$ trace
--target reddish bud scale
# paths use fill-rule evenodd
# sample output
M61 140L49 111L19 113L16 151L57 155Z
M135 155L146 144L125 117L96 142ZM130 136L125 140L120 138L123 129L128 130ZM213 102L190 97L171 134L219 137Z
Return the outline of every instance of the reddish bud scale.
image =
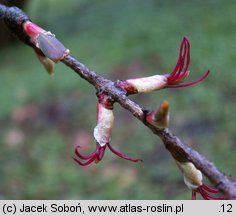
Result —
M128 96L129 95L130 95L138 93L138 91L136 87L130 83L126 81L119 81L121 80L117 81L116 85L126 92Z
M148 113L146 117L146 121L152 124L154 124L154 120L153 119L155 113L156 112L152 111Z
M99 104L101 104L107 109L113 110L113 103L114 103L108 95L104 94L97 94Z
M25 31L28 35L31 38L35 40L39 35L39 33L44 33L47 31L43 29L34 23L33 23L29 21L28 21L24 23L23 26Z
M57 62L61 60L66 56L69 54L69 50L65 48L63 44L50 32L48 32L37 25L36 24L29 21L26 21L23 25L23 27L26 33L30 38L32 42L35 46L35 49L40 49L41 52L48 58L55 62Z

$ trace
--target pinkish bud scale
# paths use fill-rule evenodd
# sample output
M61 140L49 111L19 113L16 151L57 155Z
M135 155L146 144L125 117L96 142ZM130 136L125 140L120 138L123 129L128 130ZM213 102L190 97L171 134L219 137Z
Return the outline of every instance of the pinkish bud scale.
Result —
M63 44L50 32L48 32L37 25L29 21L28 21L23 24L24 29L26 33L34 44L36 48L38 48L44 55L50 59L55 62L57 62L61 60L66 56L69 54L69 50L65 48Z

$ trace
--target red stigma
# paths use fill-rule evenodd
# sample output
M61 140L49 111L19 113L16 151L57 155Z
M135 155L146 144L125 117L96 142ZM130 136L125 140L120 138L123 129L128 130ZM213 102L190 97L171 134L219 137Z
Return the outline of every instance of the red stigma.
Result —
M78 146L76 147L74 152L79 159L73 157L73 160L77 162L79 165L84 166L90 165L90 164L94 162L97 163L101 161L105 153L106 147L107 145L110 150L110 151L119 157L126 160L133 162L142 162L142 159L134 159L127 156L119 152L113 148L111 147L110 143L108 143L104 146L100 146L97 142L97 146L95 151L89 155L85 156L80 153L79 150L82 147ZM84 163L83 161L84 159Z
M196 194L198 193L204 198L202 199L209 200L225 200L225 197L216 195L217 194L221 193L220 192L219 190L212 188L204 184L202 184L202 185L197 188L198 189L192 190L192 200L196 200Z
M191 86L196 84L202 81L209 75L210 71L209 71L203 76L199 79L195 81L187 83L180 84L189 74L188 67L189 69L190 59L190 44L187 38L185 37L184 37L181 43L179 51L179 56L176 65L171 73L167 75L167 79L168 83L166 87L167 88L177 88Z
M119 157L126 160L133 162L141 162L144 160L140 159L134 159L127 156L119 152L113 148L112 147L109 142L107 145L111 152L118 156Z
M100 146L98 143L96 149L93 153L89 154L91 155L84 156L79 152L79 148L82 148L79 146L77 146L74 151L76 155L77 155L79 159L73 157L74 161L76 161L79 165L84 166L90 165L93 162L97 163L102 160L103 157L105 153L106 145L104 146ZM80 161L83 160L86 162L84 162ZM81 160L79 160L80 158Z

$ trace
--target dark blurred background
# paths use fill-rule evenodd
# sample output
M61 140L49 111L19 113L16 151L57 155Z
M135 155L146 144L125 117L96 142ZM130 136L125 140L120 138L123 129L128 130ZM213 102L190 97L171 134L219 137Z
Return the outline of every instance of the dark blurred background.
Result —
M154 109L164 98L170 102L171 122L170 128L189 145L204 155L226 174L235 176L236 162L235 155L236 147L235 143L236 139L235 127L236 115L235 109L236 77L236 2L228 0L182 1L158 0L105 0L101 1L69 0L57 0L41 1L14 1L26 4L21 5L35 23L54 33L70 50L72 55L100 74L113 80L167 73L171 72L177 59L179 46L183 36L187 36L191 44L191 75L188 80L196 79L210 69L211 73L207 80L194 87L182 89L166 89L158 92L130 97L144 107ZM85 153L89 153L95 149L93 134L97 101L94 88L61 63L57 64L55 75L50 78L38 61L32 49L5 35L7 31L0 25L0 32L0 199L188 199L192 196L183 182L183 178L170 155L165 149L161 141L127 112L115 105L115 123L112 139L112 146L130 156L144 159L143 163L134 164L120 159L108 151L101 163L84 168L76 164L72 159L74 146L81 145Z
M8 46L9 44L13 44L17 41L14 36L7 31L5 26L1 21L0 24L0 42L0 47ZM29 1L27 0L20 0L22 1L16 0L0 0L0 4L3 4L9 6L16 6L23 9L26 7Z

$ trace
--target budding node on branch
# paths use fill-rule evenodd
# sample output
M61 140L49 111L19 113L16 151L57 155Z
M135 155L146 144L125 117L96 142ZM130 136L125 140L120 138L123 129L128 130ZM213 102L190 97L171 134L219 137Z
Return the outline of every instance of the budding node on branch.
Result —
M146 93L159 90L165 88L177 88L191 86L196 84L202 81L208 76L210 72L209 71L203 76L197 80L187 83L181 83L189 76L190 72L188 69L190 64L190 44L187 38L185 37L184 37L181 43L179 52L179 56L176 65L173 70L170 74L162 75L157 75L146 77L137 78L119 81L117 81L116 85L123 89L123 90L127 92L127 95L139 93Z
M156 110L149 113L148 114L146 118L147 122L151 123L152 124L158 128L161 129L168 128L169 126L169 105L168 101L164 100Z
M201 171L197 169L193 163L191 162L183 162L175 161L182 172L184 177L184 181L187 187L191 190L192 190L192 199L196 200L196 194L199 193L202 197L203 199L210 200L208 199L215 200L224 200L225 198L226 197L219 196L220 192L219 190L212 188L208 186L203 183L203 177Z
M83 166L89 165L93 162L97 163L101 161L105 153L106 147L108 147L112 153L126 160L128 160L134 162L139 162L143 160L139 159L134 159L127 156L121 153L116 150L110 145L112 129L113 129L114 118L113 109L113 102L107 95L103 94L98 94L97 115L97 124L95 128L94 129L94 136L96 143L96 150L91 154L87 156L84 156L79 152L80 146L76 146L75 153L81 160L85 160L85 162L81 161L76 158L73 158L77 163Z
M53 74L54 66L54 61L55 63L63 59L69 54L69 50L65 48L63 44L56 38L54 34L43 29L34 23L31 22L31 21L27 21L23 23L23 28L25 32L29 37L32 44L34 44L34 48L39 60L44 66L48 73L51 75Z

